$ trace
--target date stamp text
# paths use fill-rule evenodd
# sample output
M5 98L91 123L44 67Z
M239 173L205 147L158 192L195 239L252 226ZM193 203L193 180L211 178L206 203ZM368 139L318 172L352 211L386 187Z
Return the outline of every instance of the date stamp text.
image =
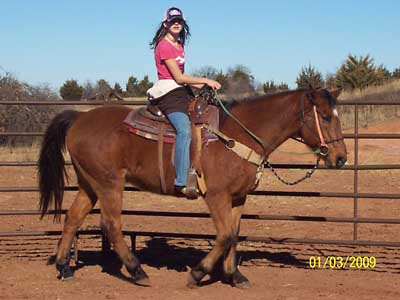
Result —
M325 257L317 256L309 256L309 268L312 269L373 269L376 267L377 263L376 257L372 256L344 256L346 257L338 256L329 256Z

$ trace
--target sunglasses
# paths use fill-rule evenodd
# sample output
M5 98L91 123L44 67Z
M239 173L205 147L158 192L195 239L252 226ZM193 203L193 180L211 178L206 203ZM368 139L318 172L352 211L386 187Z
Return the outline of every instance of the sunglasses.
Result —
M167 22L169 26L173 25L173 24L177 23L181 25L183 25L185 21L182 19L176 18L178 19L174 19L169 22Z

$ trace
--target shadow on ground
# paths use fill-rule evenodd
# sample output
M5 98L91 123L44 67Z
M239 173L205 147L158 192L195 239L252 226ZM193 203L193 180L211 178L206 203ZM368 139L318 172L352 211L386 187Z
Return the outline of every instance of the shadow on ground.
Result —
M135 252L139 259L144 266L149 266L160 269L165 268L179 272L187 272L197 264L208 254L208 250L203 250L192 247L184 247L168 244L166 238L154 238L147 241L146 245L147 246ZM86 266L101 265L102 271L126 281L130 281L130 277L128 277L121 272L123 266L120 260L114 251L110 250L105 252L97 251L84 251L79 251L79 259L76 265L73 269L75 271ZM277 252L257 251L242 251L238 253L238 258L241 263L262 259L268 260L272 264L277 264L281 267L285 267L308 268L308 264L299 260L289 252ZM210 274L210 279L202 284L205 285L218 281L222 278L222 261L219 261L212 274ZM54 263L54 255L49 260L49 264Z

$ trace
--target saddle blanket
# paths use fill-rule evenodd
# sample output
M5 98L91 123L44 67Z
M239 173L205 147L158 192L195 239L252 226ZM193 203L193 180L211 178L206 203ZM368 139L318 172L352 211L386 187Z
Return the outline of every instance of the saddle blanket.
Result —
M128 128L129 132L151 140L158 141L162 133L164 143L175 143L176 134L175 130L167 119L155 117L144 107L139 109L130 111L123 122ZM202 123L208 125L213 128L219 129L219 112L217 107L210 107L209 115L206 122ZM207 143L217 141L218 137L213 133L202 127L201 131L202 139L202 143ZM195 126L202 126L198 123L195 123Z

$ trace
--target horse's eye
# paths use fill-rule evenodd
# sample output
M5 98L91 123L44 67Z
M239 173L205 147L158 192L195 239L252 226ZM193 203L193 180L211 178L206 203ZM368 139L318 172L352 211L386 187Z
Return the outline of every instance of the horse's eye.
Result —
M322 119L327 122L331 122L332 118L332 116L330 116L322 115Z

